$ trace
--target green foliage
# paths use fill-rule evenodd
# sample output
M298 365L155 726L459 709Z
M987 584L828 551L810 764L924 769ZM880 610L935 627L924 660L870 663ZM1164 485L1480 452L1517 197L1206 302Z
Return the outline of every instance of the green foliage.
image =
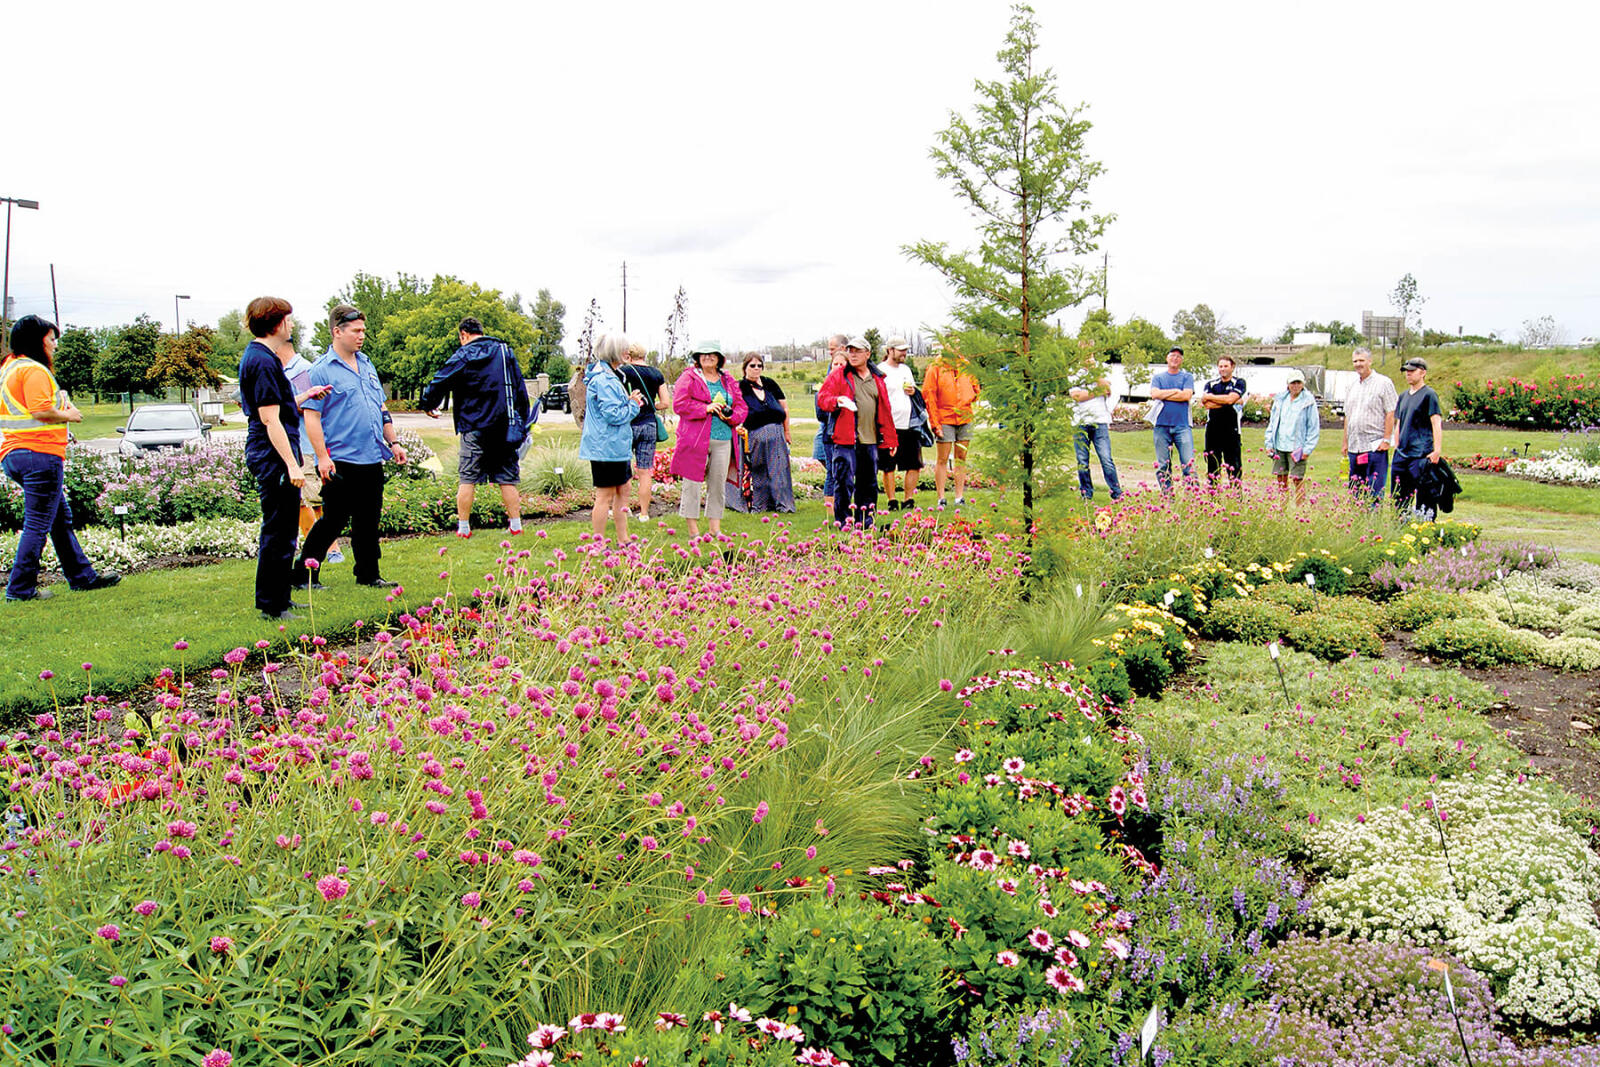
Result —
M1203 620L1201 633L1208 638L1233 641L1259 646L1281 638L1287 631L1296 614L1290 606L1267 599L1253 597L1246 599L1232 598L1214 605Z
M463 317L475 316L483 323L486 334L507 342L521 361L528 357L535 335L529 319L509 308L499 292L440 275L434 279L431 289L390 313L376 330L369 320L367 337L379 336L373 361L381 376L393 382L396 390L409 394L422 387L459 347L458 325Z
M573 369L565 354L559 351L548 353L542 370L548 375L551 384L566 384L570 382L573 373Z
M1316 593L1303 584L1284 582L1264 585L1254 592L1254 597L1267 602L1287 607L1297 614L1313 610L1316 605Z
M455 484L441 479L425 478L421 479L391 479L385 486L379 530L381 536L399 536L453 529L456 524ZM498 493L481 492L476 495L471 512L471 523L476 528L504 526L508 519Z
M317 352L325 352L331 344L331 329L328 322L329 313L340 304L349 304L364 312L367 329L364 350L382 372L380 360L388 357L387 343L382 334L389 317L421 300L429 289L418 276L399 273L392 283L383 278L358 271L350 283L324 304L324 313L313 330L312 347Z
M884 339L880 331L875 327L868 327L861 336L868 343L870 358L875 361L879 359L883 348Z
M191 325L185 333L177 336L163 334L158 354L148 371L147 380L152 387L163 390L169 387L177 387L180 391L180 403L185 399L184 390L221 386L221 376L211 365L214 331L205 325Z
M878 909L814 899L783 909L770 926L752 928L741 945L742 957L725 986L732 1001L756 1013L767 1014L800 1026L815 1043L829 1047L853 1063L885 1065L930 1060L945 1042L938 1023L953 998L943 974L944 956L940 940L925 925Z
M1432 589L1413 589L1385 606L1385 624L1393 630L1417 631L1437 619L1470 618L1486 619L1493 614L1476 599L1462 596L1458 593Z
M99 352L99 347L94 334L86 329L67 327L61 335L53 358L54 374L59 385L71 395L78 396L93 389L95 365Z
M570 491L592 489L589 462L579 458L579 450L575 445L567 443L554 443L530 449L522 463L523 486L527 492L551 496Z
M101 392L132 392L144 387L150 370L160 354L162 331L160 325L147 315L141 314L133 323L120 328L114 340L103 350L95 367L95 388Z
M1159 579L1148 583L1130 594L1129 600L1164 608L1191 625L1198 624L1206 610L1204 597L1190 582L1175 576L1167 579ZM1170 605L1166 604L1169 593L1172 597Z
M559 355L565 363L562 346L565 331L564 320L567 305L553 298L548 288L540 288L531 312L535 335L525 369L526 376L532 377L542 372L548 372L551 363Z
M1490 667L1506 664L1525 664L1537 659L1539 635L1530 631L1514 630L1501 623L1475 618L1440 618L1427 624L1414 635L1413 649L1421 654L1473 667Z
M1286 324L1274 343L1281 344L1292 344L1295 332L1316 333L1326 333L1330 335L1330 344L1336 346L1355 346L1364 343L1366 339L1361 335L1357 326L1332 319L1325 323L1308 321L1298 329L1291 324Z
M1338 660L1357 654L1373 657L1380 656L1383 649L1382 640L1371 626L1360 620L1340 615L1329 609L1295 615L1285 628L1284 639L1291 646L1325 660Z
M1175 343L1184 349L1186 362L1195 367L1220 355L1224 346L1241 343L1244 337L1244 328L1229 324L1206 304L1202 303L1189 310L1181 310L1174 315L1173 326Z
M1043 470L1063 469L1070 447L1072 406L1066 387L1087 378L1087 363L1081 350L1047 325L1052 317L1102 291L1103 277L1071 260L1093 250L1113 216L1093 214L1088 187L1104 168L1085 153L1085 139L1090 127L1079 108L1068 109L1058 101L1054 72L1034 67L1040 45L1032 10L1020 5L1014 9L1004 46L997 55L1004 78L976 83L978 99L971 118L955 113L931 151L939 176L951 182L959 199L980 221L980 247L974 252L950 251L943 242L924 241L905 248L906 255L935 269L955 290L954 320L964 329L944 339L954 358L965 358L1002 425L986 435L1003 456L1015 456L1020 469L1023 525L1031 547L1036 475Z
M1350 582L1344 567L1338 559L1324 549L1295 561L1285 575L1286 581L1292 584L1304 584L1306 575L1312 575L1315 583L1315 592L1331 596L1340 596L1349 590Z
M1097 309L1088 313L1077 334L1078 343L1097 358L1109 363L1123 364L1134 380L1140 379L1150 363L1160 362L1172 345L1171 341L1157 324L1136 316L1119 326L1107 310Z
M1420 295L1417 281L1411 273L1406 272L1389 295L1390 302L1403 320L1405 341L1411 340L1414 333L1421 331L1421 308L1427 299Z
M1580 372L1549 376L1544 380L1524 380L1514 376L1476 381L1472 380L1456 381L1450 402L1462 420L1532 430L1581 430L1600 422L1600 394L1593 379Z

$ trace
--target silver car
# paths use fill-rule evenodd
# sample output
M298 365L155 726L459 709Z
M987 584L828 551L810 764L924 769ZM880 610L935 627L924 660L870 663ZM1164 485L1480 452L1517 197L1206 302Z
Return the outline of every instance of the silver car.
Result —
M139 406L130 416L126 425L116 429L124 436L119 445L119 452L124 455L134 455L145 450L192 447L209 441L210 427L202 423L198 415L192 407L179 404L154 404Z

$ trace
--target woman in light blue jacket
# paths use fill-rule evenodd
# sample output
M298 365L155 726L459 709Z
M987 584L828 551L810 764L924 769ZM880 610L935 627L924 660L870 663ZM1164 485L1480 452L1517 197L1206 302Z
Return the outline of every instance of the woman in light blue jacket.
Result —
M645 401L639 390L626 391L617 369L628 350L629 342L624 335L606 335L594 347L595 362L586 370L585 393L586 409L580 444L580 458L590 461L596 496L592 517L592 528L596 537L604 538L608 512L615 525L617 541L627 540L627 490L632 477L632 422Z
M1273 458L1273 472L1281 491L1287 491L1289 478L1294 478L1297 503L1303 502L1305 494L1304 479L1308 457L1320 441L1320 417L1315 397L1305 386L1304 375L1296 369L1289 376L1286 390L1274 397L1269 423L1265 432L1264 445Z

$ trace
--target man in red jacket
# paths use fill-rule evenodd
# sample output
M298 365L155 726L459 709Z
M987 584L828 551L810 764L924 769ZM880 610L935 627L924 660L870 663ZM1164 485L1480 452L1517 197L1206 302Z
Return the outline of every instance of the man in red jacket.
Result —
M835 496L834 501L834 520L841 528L851 521L853 508L855 522L863 529L873 526L878 491L876 474L879 448L885 448L892 457L899 446L885 380L869 366L869 347L862 337L851 337L846 346L846 365L830 373L818 393L818 407L825 412L836 412L833 439Z

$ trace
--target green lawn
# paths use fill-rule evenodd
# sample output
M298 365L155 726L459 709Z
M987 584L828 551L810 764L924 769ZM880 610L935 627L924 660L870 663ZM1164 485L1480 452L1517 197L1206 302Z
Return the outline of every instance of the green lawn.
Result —
M78 407L84 414L83 422L70 427L74 437L80 441L117 436L117 428L126 425L129 413L126 403L79 403ZM243 429L244 421L236 404L225 407L225 417L229 420L222 429ZM155 403L158 401L145 401L141 403Z

